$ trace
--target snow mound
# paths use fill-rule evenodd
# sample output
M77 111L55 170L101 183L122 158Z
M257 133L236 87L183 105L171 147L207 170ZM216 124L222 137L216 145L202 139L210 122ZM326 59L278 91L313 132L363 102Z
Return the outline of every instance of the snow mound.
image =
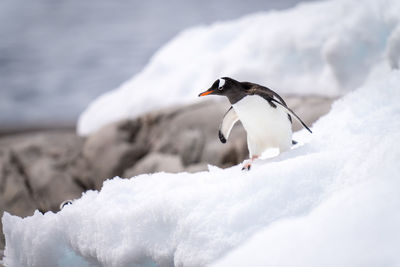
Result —
M335 103L330 113L315 124L311 141L273 159L257 161L250 172L242 172L239 165L228 169L210 168L209 172L143 175L128 179L115 178L105 182L100 192L88 191L80 198L57 213L48 212L44 214L37 212L31 217L21 218L5 213L2 219L6 243L4 262L6 266L202 266L218 261L215 266L230 266L237 261L242 266L400 266L400 255L397 250L400 246L400 216L398 212L400 197L398 190L400 183L400 144L400 103L400 71L388 70L383 74L378 72L361 87ZM304 131L295 137L300 142ZM234 253L227 255L235 247Z
M400 50L400 2L396 0L366 0L361 3L356 0L337 0L302 4L284 11L253 14L234 21L216 23L209 26L197 27L184 31L158 51L143 70L120 87L97 98L81 115L76 129L80 135L88 135L108 123L140 114L156 108L193 101L200 92L208 88L214 80L222 76L230 76L239 80L246 80L263 84L275 89L282 94L317 94L334 96L341 95L361 85L376 63L382 62L395 68L399 66Z
M378 171L374 173L383 180L376 179L372 181L366 181L347 188L335 194L310 213L299 218L284 219L275 223L258 233L242 246L214 265L215 267L246 266L324 266L330 267L345 266L400 266L400 259L398 249L400 245L400 215L397 211L400 203L400 196L399 192L400 182L396 174L388 172L382 174ZM376 171L381 169L381 165L377 167Z

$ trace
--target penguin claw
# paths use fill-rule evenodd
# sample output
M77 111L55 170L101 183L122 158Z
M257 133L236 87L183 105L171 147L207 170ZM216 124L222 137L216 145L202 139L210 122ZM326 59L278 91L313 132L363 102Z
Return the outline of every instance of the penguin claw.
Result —
M258 158L258 156L252 156L251 159L244 161L243 164L242 171L247 169L249 171L254 160Z
M248 170L249 171L251 167L251 164L250 163L246 163L246 165L245 163L241 170L243 171L244 170Z

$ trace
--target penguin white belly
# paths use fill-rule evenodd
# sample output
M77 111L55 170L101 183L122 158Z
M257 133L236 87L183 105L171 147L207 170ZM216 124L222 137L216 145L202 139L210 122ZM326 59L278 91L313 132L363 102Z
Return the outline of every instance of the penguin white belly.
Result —
M257 95L253 95L245 97L236 103L232 105L247 133L248 149L249 147L250 156L260 156L267 148L279 148L281 153L282 152L290 149L292 140L292 133L291 124L285 111L281 107L274 108L263 98Z

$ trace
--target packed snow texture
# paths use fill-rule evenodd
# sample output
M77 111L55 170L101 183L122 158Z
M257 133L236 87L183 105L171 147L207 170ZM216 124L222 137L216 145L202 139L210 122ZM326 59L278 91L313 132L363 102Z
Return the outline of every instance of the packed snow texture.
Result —
M253 14L234 21L216 23L209 26L196 27L185 31L168 43L153 56L144 70L118 88L105 94L94 100L80 116L77 127L79 135L87 135L108 123L125 118L132 117L155 108L192 101L198 93L205 90L219 77L230 76L239 80L246 80L259 83L270 87L282 94L300 94L341 95L360 86L376 64L383 63L394 68L399 67L400 49L400 0L366 0L361 2L356 0L337 0L320 2L305 3L288 10Z
M100 192L89 191L59 212L35 213L32 217L21 218L5 213L2 219L6 243L4 262L8 266L201 266L214 263L218 266L400 266L400 215L398 211L400 204L400 167L398 163L400 158L400 71L382 67L371 75L363 86L336 102L330 113L315 123L312 136L304 131L298 133L297 140L304 141L303 136L312 137L306 143L273 159L255 161L250 172L242 172L239 165L225 170L210 166L209 172L142 175L129 179L114 178L105 182Z

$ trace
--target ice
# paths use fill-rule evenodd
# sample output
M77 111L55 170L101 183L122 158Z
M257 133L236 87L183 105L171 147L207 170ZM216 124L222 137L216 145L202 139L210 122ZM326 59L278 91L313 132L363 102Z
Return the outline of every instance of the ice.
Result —
M241 266L399 266L400 256L397 251L400 246L399 216L400 154L400 122L397 118L400 114L400 71L380 68L367 78L365 84L336 102L329 114L319 120L312 128L313 132L309 140L303 140L304 130L294 137L301 145L275 158L256 161L251 171L243 173L240 166L224 169L210 167L208 172L142 175L128 179L115 178L106 181L100 191L88 191L58 213L35 213L32 217L21 218L5 213L2 219L6 243L4 262L6 266L56 266L60 264L78 266L202 266L214 263L218 266L230 266L236 262Z
M236 20L192 28L182 32L158 51L143 70L120 87L105 94L94 100L80 116L77 127L79 135L88 135L108 123L135 116L156 108L195 101L199 92L205 91L217 78L229 76L239 80L246 80L266 85L281 94L314 94L334 96L342 95L362 85L376 65L397 67L399 62L400 46L399 30L400 26L400 2L396 0L368 0L361 2L354 0L336 0L301 4L288 10L252 14Z

